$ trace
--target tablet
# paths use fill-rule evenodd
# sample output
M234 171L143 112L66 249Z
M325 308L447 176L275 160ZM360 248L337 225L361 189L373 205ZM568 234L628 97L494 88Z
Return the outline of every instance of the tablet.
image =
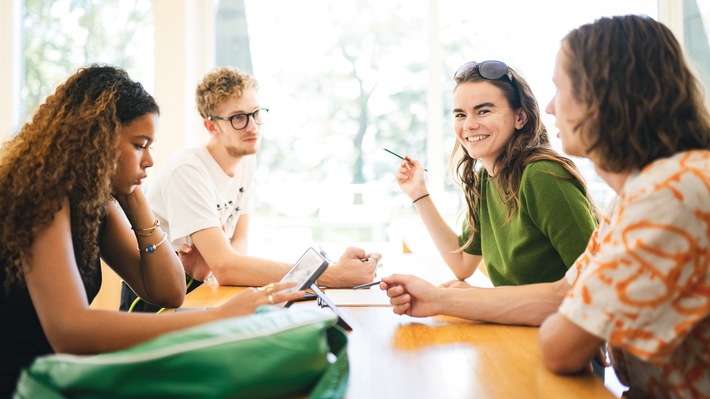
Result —
M329 263L318 251L311 247L302 255L286 275L282 278L281 282L296 281L298 285L284 290L280 292L288 293L300 290L304 290L312 285L328 267ZM290 302L285 306L290 306Z

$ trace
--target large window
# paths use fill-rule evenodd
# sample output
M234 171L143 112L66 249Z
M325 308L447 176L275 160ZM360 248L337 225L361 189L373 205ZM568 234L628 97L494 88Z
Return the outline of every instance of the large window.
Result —
M257 252L289 242L300 251L304 243L407 242L413 249L432 250L431 242L405 196L398 188L393 177L399 161L382 148L419 158L429 169L427 180L439 209L453 226L457 225L464 204L459 189L452 184L446 162L454 141L450 112L453 70L467 60L501 59L527 78L543 109L552 96L551 71L560 39L571 29L605 15L636 13L658 17L657 0L610 0L571 2L564 0L504 0L493 2L454 0L331 1L249 0L194 1L186 2L158 1L162 24L181 25L186 36L169 36L176 49L187 48L175 62L183 63L198 57L188 49L209 47L199 40L191 13L214 5L216 17L209 27L217 33L216 63L234 65L253 73L260 81L263 104L272 110L259 158L258 181L262 206L255 215L253 247ZM154 78L153 0L22 0L22 46L21 123L54 87L81 66L97 61L120 65L152 91ZM682 7L681 35L690 58L706 87L710 82L710 57L707 42L710 0L660 1L676 9ZM171 78L160 101L165 107L174 96L186 110L193 110L193 76ZM586 161L577 159L600 206L604 206L612 194ZM162 141L180 148L189 145L178 130L199 130L183 122L162 131ZM164 127L184 112L165 113ZM554 119L546 114L543 120L554 137ZM180 73L192 73L202 67L184 67Z
M24 83L21 87L21 123L30 118L37 107L55 87L82 66L93 63L105 63L123 67L135 79L142 82L147 89L151 90L153 77L152 0L56 0L52 1L38 0L24 0L22 14L22 43Z
M563 0L490 2L447 0L390 1L364 0L345 2L318 0L308 2L244 0L244 12L249 33L240 40L250 51L249 66L260 82L263 104L272 110L259 158L259 183L262 206L254 226L262 236L258 242L269 248L293 241L294 233L298 233L297 246L309 241L346 243L375 241L399 245L403 241L415 250L430 250L434 248L405 195L398 189L394 175L399 161L382 148L419 158L429 169L428 181L439 208L454 227L458 224L464 204L460 190L452 184L447 164L454 138L450 113L453 83L451 77L459 65L470 60L502 59L527 78L543 110L555 91L550 79L560 39L571 29L605 15L635 13L658 17L656 0L573 2ZM578 160L599 205L605 206L612 194L595 174L589 162ZM543 121L555 137L554 119L546 114Z
M710 47L708 39L710 36L710 0L683 0L683 6L684 46L689 59L705 88L705 95L706 101L710 106Z

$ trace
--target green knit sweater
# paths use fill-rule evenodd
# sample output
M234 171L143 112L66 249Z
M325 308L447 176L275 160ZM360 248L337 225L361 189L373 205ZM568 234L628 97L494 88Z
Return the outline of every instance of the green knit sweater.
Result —
M516 285L556 281L563 277L567 270L584 250L596 225L595 220L582 185L557 163L550 161L536 161L527 166L523 172L518 194L519 208L510 221L506 223L507 211L498 189L496 179L490 179L484 168L481 174L481 183L483 199L479 205L478 231L475 235L472 243L464 252L483 256L491 281L495 286ZM459 237L460 245L465 244L471 231L464 222L464 233Z

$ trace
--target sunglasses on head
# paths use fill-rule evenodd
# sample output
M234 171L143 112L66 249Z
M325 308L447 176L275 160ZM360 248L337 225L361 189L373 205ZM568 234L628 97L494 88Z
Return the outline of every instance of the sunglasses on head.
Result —
M475 61L470 61L462 65L456 72L453 79L462 79L472 71L477 68L480 75L484 78L490 80L497 80L505 76L507 76L512 85L513 79L512 74L509 70L507 65L503 62L494 60L488 60L479 63Z

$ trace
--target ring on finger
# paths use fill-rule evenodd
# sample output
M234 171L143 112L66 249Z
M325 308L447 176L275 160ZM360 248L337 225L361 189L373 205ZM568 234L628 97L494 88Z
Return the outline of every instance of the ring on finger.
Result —
M274 303L274 301L273 294L269 293L267 297L267 300L270 305L273 305Z
M273 293L274 291L274 283L270 283L266 285L258 288L257 287L257 291L263 291L268 295Z

